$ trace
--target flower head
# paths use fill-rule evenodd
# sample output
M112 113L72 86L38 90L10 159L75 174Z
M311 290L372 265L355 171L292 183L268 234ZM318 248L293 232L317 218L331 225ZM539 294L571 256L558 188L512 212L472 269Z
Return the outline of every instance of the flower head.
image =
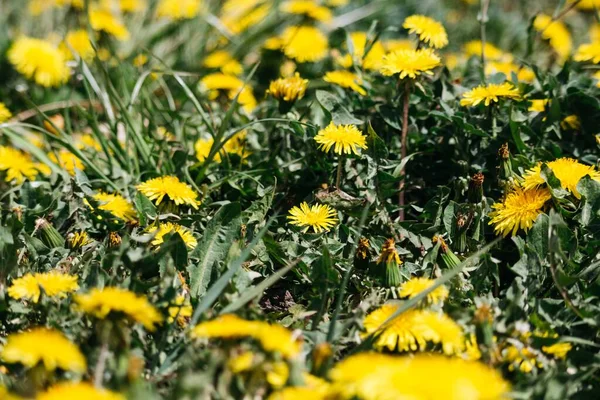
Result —
M546 163L546 164L560 181L562 188L567 190L573 194L576 198L581 198L581 194L577 191L577 185L584 176L589 175L594 181L600 181L600 171L596 171L595 167L579 163L577 160L570 158L562 158ZM522 187L527 190L535 189L547 184L541 174L541 170L542 162L537 165L526 172L523 177Z
M501 84L495 84L481 85L463 94L463 97L460 102L461 106L476 106L482 102L488 107L492 102L496 103L503 99L513 99L517 100L521 98L519 90L510 83L506 82Z
M403 28L408 29L409 33L413 33L418 36L420 41L430 45L431 46L438 49L445 47L448 43L448 39L446 31L442 24L435 20L429 17L421 15L413 15L406 18L403 24Z
M73 232L68 235L68 243L70 248L73 249L77 249L82 247L92 242L88 235L85 231L80 231L78 232Z
M90 10L89 15L89 23L93 30L105 32L105 33L115 37L117 40L124 41L128 40L131 35L123 23L108 10L100 8Z
M485 43L485 46L482 46L482 42L478 40L474 40L466 43L463 47L464 52L467 57L477 57L481 56L482 50L484 50L486 59L492 61L512 62L513 56L507 53L488 42Z
M560 342L547 346L542 346L542 351L547 354L553 356L558 359L565 359L568 353L573 347L571 343L565 342Z
M65 149L60 149L57 154L53 153L49 153L48 156L50 160L57 164L71 175L74 176L76 169L83 171L85 168L80 158L75 155L69 151Z
M516 76L517 80L530 83L535 79L535 73L531 69L526 67L522 67L510 61L491 61L486 64L485 74L489 76L497 73L501 73L505 75L507 79L511 79L513 72Z
M285 102L292 103L304 96L306 88L309 80L301 78L297 72L293 77L281 78L270 82L269 88L267 92L277 99Z
M201 0L160 0L157 7L157 16L169 18L175 20L191 19L197 16L200 12L201 4Z
M8 109L4 103L0 102L0 123L2 123L8 120L12 117L12 114Z
M511 371L518 369L522 372L527 373L532 372L535 367L541 368L543 365L538 359L536 351L529 347L524 345L517 345L511 344L504 349L503 352L504 361L510 363L508 368Z
M180 326L185 326L190 318L192 317L193 309L188 300L187 302L185 296L179 296L174 300L174 305L168 308L169 317L168 320L169 323L173 323L176 319Z
M577 115L573 114L567 116L561 121L560 126L562 129L567 130L573 130L577 131L581 129L581 121Z
M332 391L341 394L343 398L359 398L364 400L399 399L489 400L497 400L505 398L511 387L502 377L500 373L480 362L468 361L458 358L450 358L440 355L421 354L401 357L364 352L349 357L335 365L328 375L332 381ZM431 374L435 370L436 380L432 385Z
M332 13L328 8L323 6L316 3L312 0L289 0L284 2L281 6L281 10L287 13L306 16L317 21L328 22L332 17Z
M543 208L546 202L551 199L550 192L546 189L540 189L536 188L525 190L519 187L515 187L506 197L503 202L493 204L491 208L495 209L489 215L491 219L489 224L494 226L495 233L504 235L505 237L511 233L514 237L519 229L527 231L531 228L538 215L543 212Z
M228 97L232 100L238 95L238 101L244 108L245 112L250 112L255 108L257 103L252 91L252 88L245 84L242 80L235 76L222 73L211 73L203 77L200 82L201 86L207 90L210 98L214 99L218 97L219 91L223 91L227 93Z
M432 49L421 49L417 50L401 49L388 54L383 57L382 65L380 71L383 75L390 76L398 74L400 79L408 78L415 79L422 74L429 75L433 75L432 69L442 64L440 58L436 55Z
M70 72L63 54L59 49L50 42L38 39L26 37L21 37L14 42L7 54L8 59L18 72L27 78L33 80L38 84L45 87L54 87L59 86L67 82L70 76Z
M305 227L304 228L303 232L307 232L309 228L312 228L315 233L319 233L328 231L337 224L338 220L334 209L327 205L317 204L310 206L306 202L302 202L299 207L296 206L291 209L287 218L293 226Z
M284 30L278 41L285 55L299 63L312 62L320 61L327 55L328 45L328 41L326 36L321 31L314 27L310 26L290 26Z
M225 0L222 7L223 13L221 17L221 20L226 27L234 34L239 34L245 31L249 28L261 22L268 14L271 8L271 2L267 2L262 4L260 0Z
M64 382L53 385L44 392L39 394L36 398L38 400L118 400L126 400L123 395L100 388L96 388L92 384L84 382Z
M600 43L595 42L593 43L589 43L580 45L574 57L574 60L580 62L585 62L590 61L595 64L600 64Z
M341 87L350 89L359 94L365 97L366 93L364 88L360 86L363 81L359 76L352 72L343 70L337 71L331 71L326 73L323 79L325 81L337 85Z
M29 155L12 147L0 146L0 171L2 171L6 174L5 179L6 182L14 182L18 184L22 183L25 179L34 180L40 172L46 174L50 172L48 167L46 165L38 163L32 161Z
M90 38L86 30L82 29L68 32L63 43L62 43L60 47L64 54L66 59L74 59L73 54L77 54L82 59L88 63L95 56L95 51L91 43Z
M566 26L561 20L553 20L553 18L548 15L540 14L536 16L533 25L535 30L541 33L541 38L548 40L550 45L559 56L563 60L567 59L571 53L572 45L571 35Z
M386 51L383 44L379 41L373 42L370 46L368 53L366 52L368 39L367 33L363 32L352 32L350 35L350 39L352 43L352 54L348 54L339 57L335 60L339 65L345 68L350 68L355 62L360 66L367 70L376 70L380 68L383 56L384 56Z
M416 296L420 293L429 288L436 282L430 279L417 277L411 279L403 284L400 288L398 293L400 297L405 297L412 298ZM427 295L426 300L429 303L442 303L447 298L449 293L447 288L443 285L441 285Z
M549 103L549 99L532 99L534 100L530 100L530 106L527 110L531 112L536 112L540 113L545 111L547 106Z
M208 55L204 60L203 66L210 68L220 69L222 73L229 75L239 75L243 72L243 68L239 61L233 58L233 57L228 51L224 50L217 50Z
M317 134L314 139L319 145L319 147L322 151L327 152L333 147L334 152L337 154L349 154L353 153L357 155L359 154L359 148L365 149L367 148L366 137L355 125L336 125L332 122L325 128L320 130Z
M387 326L383 326L386 320L391 317L398 308L396 304L386 304L365 317L364 324L365 331L363 338L373 334L379 334L374 344L377 349L387 349L391 351L423 351L427 349L429 344L440 345L444 353L449 355L461 353L464 348L463 332L459 325L446 315L435 311L414 309L403 312L392 320Z
M4 362L11 363L20 363L29 368L33 368L39 363L43 364L46 370L53 371L58 368L67 371L72 371L76 373L84 373L86 369L86 362L85 358L76 345L70 341L61 333L57 331L44 328L35 328L30 331L13 334L8 336L6 343L1 351L0 357Z
M99 203L98 209L109 212L116 217L124 221L131 221L135 220L137 214L133 206L129 201L119 194L111 194L103 192L99 192L93 195L93 199Z
M148 233L152 233L156 232L152 241L152 245L159 246L164 243L164 236L170 233L177 233L181 238L188 248L193 249L197 246L197 241L190 230L180 225L170 222L160 223L158 227L154 226L148 229Z
M289 330L279 325L272 325L263 321L250 321L242 319L234 315L226 314L214 320L201 323L192 329L192 337L197 338L212 338L235 339L247 337L253 338L259 342L264 350L270 352L276 352L287 358L292 358L299 354L301 346L294 338Z
M132 13L144 11L147 6L147 0L101 0L101 6L104 8L110 8L114 7L121 12L126 13Z
M28 299L37 303L41 294L41 289L43 289L45 295L49 297L66 297L68 293L73 292L79 289L77 281L78 277L74 275L63 274L55 271L43 273L28 274L20 278L14 279L8 290L9 296L15 299Z
M396 249L395 240L391 238L386 240L382 246L381 252L377 260L377 264L394 262L398 265L403 264Z
M168 201L170 201L177 205L187 204L197 209L201 202L197 200L198 195L190 186L182 182L175 176L165 176L152 179L136 186L139 191L151 200L154 200L156 205L159 205L166 196Z
M78 309L97 318L102 319L106 318L110 315L123 315L135 322L142 324L147 330L152 331L155 329L154 325L162 322L163 318L156 308L150 304L145 296L140 296L128 290L116 287L106 287L102 289L94 288L87 294L76 295L74 299L77 304Z

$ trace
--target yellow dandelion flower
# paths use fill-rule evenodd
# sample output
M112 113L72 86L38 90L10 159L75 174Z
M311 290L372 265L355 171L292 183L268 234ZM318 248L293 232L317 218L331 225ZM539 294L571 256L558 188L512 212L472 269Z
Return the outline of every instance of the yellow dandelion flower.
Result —
M0 385L0 399L7 400L25 400L25 399L17 395L10 393L7 388L2 385Z
M574 56L574 60L580 62L585 62L590 61L595 64L600 63L600 42L595 42L593 43L583 44L579 46L575 55Z
M181 205L185 204L197 209L200 204L200 200L197 200L198 195L192 188L192 187L182 182L175 176L165 176L152 179L136 186L139 191L151 200L154 200L156 205L160 204L166 196L168 201L172 202L176 205Z
M11 147L0 146L0 170L6 174L5 179L6 182L14 182L18 184L22 183L25 179L34 181L39 173L45 173L49 172L47 166L32 161L31 157L27 154Z
M461 106L476 106L482 102L488 107L491 103L497 103L501 100L506 99L511 99L518 100L521 98L519 90L510 83L508 81L501 84L495 84L481 85L463 94L463 97L460 102Z
M86 371L86 362L85 358L76 345L70 341L61 333L57 331L44 328L35 328L29 331L9 335L5 344L1 351L0 358L7 363L19 363L29 368L33 368L40 363L49 371L53 371L58 368L66 371L70 371L81 374Z
M183 327L191 317L193 313L193 309L189 302L186 300L185 296L180 295L174 300L174 305L168 308L169 317L168 320L169 323L173 323L176 319L179 325Z
M38 400L118 400L125 400L125 396L105 389L94 387L92 384L84 382L66 382L53 385L44 392L39 394L36 398Z
M55 297L62 298L66 297L68 293L73 292L79 289L77 282L78 277L73 275L64 274L54 271L46 273L37 273L33 274L29 273L22 277L13 280L12 285L8 288L8 293L11 298L19 300L24 299L30 300L37 304L41 295L42 288L45 295L49 297Z
M415 49L414 41L407 39L387 39L389 40L384 40L382 44L386 52L393 52L397 50L411 50Z
M195 143L194 147L196 155L196 157L200 162L204 162L208 156L211 150L215 140L211 137L206 139L202 138L198 139ZM220 153L216 153L213 159L216 162L220 163L221 161Z
M300 76L297 72L293 77L281 78L270 82L269 88L267 92L277 99L285 102L292 103L299 99L301 99L304 95L309 81L300 77Z
M233 373L238 374L249 370L252 368L254 359L255 357L253 353L249 351L246 351L242 353L229 359L227 363L227 366Z
M511 62L513 58L510 54L506 53L502 50L487 41L483 47L482 42L478 40L474 40L466 43L463 47L463 51L467 57L480 57L483 49L485 52L485 56L486 60L493 61Z
M548 15L540 14L535 17L533 25L534 29L540 32L542 38L548 40L550 45L559 56L561 60L565 60L571 54L572 44L571 35L566 26L561 20L554 20Z
M366 337L374 333L379 334L373 346L378 349L387 349L391 351L425 351L430 344L439 345L445 354L460 354L464 349L463 331L458 324L445 314L428 310L411 309L401 314L394 319L385 327L381 328L387 319L398 309L398 305L392 304L386 304L365 317L364 324L365 331L361 336Z
M78 232L73 232L68 235L67 240L68 238L69 247L73 249L77 249L82 247L92 242L88 235L85 231L82 231Z
M271 9L271 2L267 2L264 4L259 4L261 0L226 0L222 8L224 12L221 18L221 21L232 33L237 35L245 31L250 27L255 26L265 19Z
M542 346L542 351L547 354L553 356L558 359L565 359L568 353L573 347L571 343L563 342L559 342L561 343L556 343L552 345L546 346Z
M135 220L137 215L134 207L129 201L119 194L112 194L101 192L94 194L92 198L99 203L98 209L109 212L116 217L127 222Z
M576 6L580 9L585 10L592 10L600 9L600 0L583 0L579 2L578 2ZM574 0L569 0L570 3L574 3L576 1Z
M140 68L147 64L148 62L148 56L145 54L138 54L133 60L133 65L136 67Z
M563 130L573 130L577 131L581 129L581 122L578 116L574 114L566 116L561 122L560 125Z
M75 54L85 61L88 62L94 58L95 51L91 43L87 30L80 29L82 30L77 30L68 32L63 43L61 43L60 48L64 55L65 59L71 60L74 59L73 54Z
M411 279L403 284L402 285L398 293L400 297L405 297L412 298L416 296L433 285L435 281L427 278L416 277ZM449 293L447 288L443 285L441 285L432 292L427 295L426 300L429 303L441 303L447 299Z
M197 241L194 237L192 232L188 229L180 225L174 223L168 222L166 223L160 223L158 227L153 226L148 229L148 233L152 233L156 232L153 239L151 243L155 246L159 246L164 243L164 236L170 233L177 233L181 238L184 242L188 248L193 249L197 246Z
M325 128L320 130L314 138L322 151L327 152L333 147L335 153L340 154L349 154L353 153L357 155L359 154L359 148L365 149L367 148L366 137L355 125L336 125L332 122Z
M68 7L71 6L79 9L83 9L83 0L30 0L28 9L32 16L37 16L49 9L52 8Z
M75 136L76 142L76 147L80 150L87 149L91 149L97 152L101 151L102 147L98 140L94 136L90 134L84 134Z
M339 362L329 373L332 383L331 392L340 394L342 398L359 398L364 400L399 399L490 400L498 400L506 398L511 387L502 377L501 373L482 363L455 358L450 358L440 355L424 354L401 357L371 353L359 353ZM431 374L435 370L435 384L432 384Z
M263 368L266 373L266 380L273 388L278 389L282 388L288 380L289 376L289 368L286 362L280 361L275 362L271 362L263 364Z
M294 387L288 387L281 390L275 392L268 397L267 400L304 400L308 399L315 400L327 400L327 388Z
M321 60L326 57L328 49L328 41L326 36L317 28L310 26L292 26L286 28L280 38L282 49L285 55L299 63L312 62L316 62Z
M562 158L546 163L546 164L560 181L562 188L567 190L573 194L577 199L581 198L581 194L577 190L577 185L584 176L589 175L594 181L600 181L600 171L597 171L595 167L579 163L577 160L570 158ZM524 189L529 190L538 188L546 183L541 175L541 167L542 163L538 163L535 167L527 171L523 176L523 181L521 185Z
M486 64L485 73L488 77L497 73L501 73L505 75L507 79L511 79L513 72L519 81L530 83L534 81L535 77L535 73L530 68L526 67L522 67L509 61L508 62L502 61L491 61Z
M418 35L420 41L425 43L434 48L440 49L444 47L448 44L448 39L446 31L442 24L432 18L422 15L413 15L406 18L403 24L403 28L409 30L409 33Z
M102 319L107 318L110 314L118 316L123 315L133 321L142 324L148 331L154 331L155 327L154 325L162 322L163 318L156 308L150 304L145 296L140 296L128 290L116 287L106 287L102 289L93 288L89 293L75 296L74 299L77 304L78 309L97 318Z
M62 52L50 42L38 39L26 37L20 37L12 45L7 54L8 59L18 72L27 78L33 80L38 84L45 87L54 87L59 86L67 82L70 75L70 71L67 65L66 60Z
M370 44L369 52L365 54L367 47L367 33L363 32L351 32L350 37L352 44L353 52L354 53L336 57L336 62L344 68L350 68L354 63L356 61L358 65L367 70L376 70L380 68L382 59L386 52L383 44L378 41Z
M340 70L338 71L331 71L326 73L323 79L325 81L339 86L345 88L350 89L359 94L363 96L367 94L364 88L361 86L363 82L361 78L357 75L349 71Z
M287 218L291 224L300 227L304 227L303 233L307 232L309 228L312 228L315 233L327 232L338 223L337 212L332 208L327 205L316 204L310 207L307 202L302 202L299 207L296 206L291 209Z
M288 0L281 5L281 10L286 13L298 15L303 15L314 20L319 21L326 22L332 20L332 13L328 8L323 6L316 3L312 0Z
M263 321L250 321L242 319L234 315L229 314L219 317L214 320L201 323L192 329L192 337L197 338L212 338L235 339L247 337L253 338L259 342L264 350L268 352L275 352L279 353L286 358L293 358L299 354L301 349L301 344L295 340L291 332L287 329L279 325L272 325Z
M160 0L160 1L157 7L157 16L169 18L175 20L193 19L200 13L201 7L201 0Z
M118 40L125 41L130 38L130 33L122 22L108 10L102 9L92 9L89 13L89 23L93 30L105 32L107 34L113 36Z
M223 91L227 93L228 97L232 100L239 94L238 101L243 107L246 112L250 113L256 107L257 102L253 94L252 88L245 84L242 80L235 76L221 73L213 73L205 76L201 79L200 83L203 88L209 91L209 97L214 100L218 95L219 91Z
M381 252L377 260L378 264L384 263L388 264L390 263L394 263L398 265L403 264L396 249L395 240L391 238L386 240L382 246Z
M543 212L543 208L546 202L551 199L551 193L546 189L539 189L535 188L526 190L516 186L506 197L503 202L492 204L493 211L489 214L490 220L489 224L494 226L495 234L501 234L505 237L509 235L515 236L518 230L521 229L527 232L532 226L538 215Z
M204 60L203 65L208 68L212 68L219 69L225 74L230 75L238 75L242 74L243 70L242 66L228 51L224 50L217 50L208 55Z
M126 13L132 13L141 12L145 10L147 6L147 0L102 0L100 4L101 4L101 8L108 9L115 9L121 12Z
M77 156L73 154L69 151L65 149L61 149L58 153L58 156L54 153L49 153L48 156L50 160L57 164L71 175L74 176L76 168L83 171L85 168L81 160Z
M545 112L546 108L549 103L550 99L535 99L528 101L530 102L530 106L527 111L534 112L539 112L537 113Z
M0 123L2 123L8 120L12 117L12 114L8 109L4 103L0 102Z
M462 353L462 358L473 361L481 359L482 355L475 335L476 334L472 333L467 335L465 339L465 350L463 354Z
M388 54L383 57L382 64L380 71L383 75L388 76L399 74L399 78L403 79L407 77L411 79L415 79L422 74L429 75L433 75L432 70L441 64L440 58L436 55L432 49L421 49L417 50L398 50Z
M237 133L224 144L220 152L216 154L213 159L215 162L220 163L226 154L234 154L239 156L242 160L250 154L246 149L246 137L247 133L245 129ZM209 154L214 142L213 138L201 138L196 141L195 146L196 156L199 161L204 162Z
M509 370L512 371L519 369L521 372L528 373L532 372L535 367L542 368L543 364L538 360L536 352L532 349L526 346L518 346L511 344L503 350L502 354L505 362L510 363Z

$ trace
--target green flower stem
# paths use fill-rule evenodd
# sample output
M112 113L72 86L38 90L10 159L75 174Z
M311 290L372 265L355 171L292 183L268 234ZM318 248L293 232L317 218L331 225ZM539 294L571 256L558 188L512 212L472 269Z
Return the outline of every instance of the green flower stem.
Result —
M405 84L404 92L403 109L402 131L401 140L401 160L405 159L407 155L407 136L408 132L409 112L410 90L410 82L408 79ZM404 204L405 206L404 185L405 180L404 177L404 166L400 172L401 179L399 185L399 220L404 221L405 217Z
M341 181L342 169L344 158L342 154L341 153L339 157L338 158L337 172L336 177L336 181L335 186L336 190L340 190L341 189L340 184L341 186Z

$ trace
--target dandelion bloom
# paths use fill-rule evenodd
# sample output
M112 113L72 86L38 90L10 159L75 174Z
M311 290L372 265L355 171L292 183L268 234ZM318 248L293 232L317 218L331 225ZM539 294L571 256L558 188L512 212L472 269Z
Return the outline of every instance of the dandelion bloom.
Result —
M488 42L485 43L485 46L482 46L482 42L479 40L474 40L466 43L463 47L464 52L467 57L481 57L482 49L485 50L485 56L487 60L492 61L501 61L508 62L512 61L513 56L507 53L492 44Z
M568 353L573 347L571 343L563 342L559 343L556 343L552 345L546 346L542 346L542 351L547 354L559 359L565 359Z
M157 17L164 17L176 20L192 19L198 15L200 11L201 1L199 0L160 0L160 1L157 7Z
M154 237L151 243L155 246L159 246L164 243L164 236L170 233L177 234L179 235L188 248L193 249L197 246L197 241L190 230L180 225L169 222L164 223L160 223L158 227L153 226L148 229L148 233L155 233Z
M578 116L574 114L566 116L562 121L561 120L560 127L564 130L573 130L577 131L581 129L581 122Z
M192 329L192 337L197 338L212 338L235 339L247 337L253 338L259 342L265 351L279 353L286 358L293 358L300 353L301 344L295 340L291 332L287 329L279 325L272 325L263 321L250 321L242 319L234 315L226 314L214 320L201 323Z
M193 313L193 309L188 300L187 302L185 296L179 296L174 300L174 305L169 307L168 310L169 315L168 322L172 323L176 320L180 326L186 326L187 322Z
M292 103L299 99L301 99L304 95L309 81L300 77L300 76L297 72L293 77L281 78L270 82L269 88L267 92L277 99L285 102Z
M291 26L286 28L279 39L283 51L286 56L300 63L319 61L326 57L328 49L328 41L326 36L317 28L310 26Z
M124 41L128 40L130 37L130 33L122 22L109 11L104 9L92 9L89 13L89 23L93 30L105 32L105 33L115 37L117 40Z
M577 198L581 198L581 194L577 191L577 185L584 176L588 175L594 180L600 182L600 172L594 166L590 166L580 163L576 160L571 158L562 158L545 163L552 171L557 179L559 179L562 187L570 192ZM538 163L536 166L525 172L521 186L525 189L534 189L546 184L545 180L541 175L541 169L542 163Z
M413 33L417 35L420 41L425 43L435 48L440 49L444 47L448 44L448 39L446 31L442 24L435 20L429 17L421 15L413 15L406 18L403 24L403 28L408 29L411 34Z
M190 186L182 182L175 176L165 176L152 179L136 186L139 191L151 200L154 200L156 205L160 204L166 196L168 201L172 202L176 205L180 205L185 204L197 209L201 202L197 200L198 195Z
M496 103L503 99L512 99L517 100L521 99L519 90L510 83L508 81L501 84L495 84L481 85L463 94L463 97L460 102L461 106L476 106L482 102L488 107L492 102Z
M595 64L600 64L600 43L595 42L593 43L583 44L579 46L578 50L574 56L574 60L580 62L585 62L590 61Z
M405 297L412 298L429 288L435 283L435 280L419 277L415 277L404 283L400 288L398 293L400 297ZM441 285L427 295L426 300L429 303L441 303L447 299L449 293L447 288L443 285Z
M363 82L361 78L357 75L349 71L339 70L341 71L331 71L326 73L323 79L325 81L339 86L345 88L350 89L359 94L363 96L367 94L364 88L361 86Z
M514 371L518 368L521 372L528 373L532 372L535 367L542 368L543 364L538 360L536 351L525 345L521 344L519 345L511 344L502 350L503 361L508 362L509 366L508 367L509 371Z
M27 299L37 303L41 294L41 289L43 289L45 295L49 297L65 297L68 293L73 292L79 289L77 281L78 277L74 275L63 274L52 270L51 272L43 273L28 274L20 278L14 279L8 290L9 296L15 299Z
M240 75L243 71L243 67L228 51L224 50L218 50L213 52L206 57L203 62L203 66L208 68L212 68L219 69L225 74L230 75Z
M486 64L485 72L486 76L493 75L497 73L501 73L505 75L507 79L511 78L514 73L519 81L530 83L535 79L535 73L531 69L526 67L522 67L510 61L491 61Z
M150 304L145 296L140 296L128 290L116 287L107 287L102 289L94 288L87 294L77 295L74 298L79 310L101 319L107 318L109 314L124 315L131 320L141 324L149 331L153 331L155 327L154 325L162 322L163 318L156 308Z
M65 149L60 149L57 154L53 153L49 153L48 156L50 160L57 164L71 175L74 176L76 169L83 171L85 168L80 158L75 155L69 151Z
M125 400L125 396L102 388L95 388L92 384L84 382L64 382L53 385L44 392L37 395L36 399L39 400L119 400Z
M542 38L548 40L550 45L563 61L571 55L572 44L571 35L566 26L561 20L554 20L549 15L539 14L534 20L533 26L536 31L540 32Z
M401 49L388 54L383 57L382 64L380 71L383 75L388 76L399 74L399 78L403 79L407 77L411 79L415 79L422 74L433 75L432 70L441 64L440 58L436 55L432 49L406 50Z
M27 78L33 80L38 84L45 87L54 87L59 86L67 82L70 75L70 71L67 65L66 60L62 52L50 42L38 39L26 37L20 37L12 45L7 54L8 59L18 72Z
M116 217L127 222L135 220L137 214L136 213L135 209L129 201L119 194L111 194L102 192L98 192L91 197L99 204L98 209L109 212Z
M85 231L81 231L79 232L73 232L68 235L68 241L69 247L73 249L77 249L82 247L92 242L88 235Z
M93 59L95 54L95 51L91 43L87 30L80 29L82 30L77 30L68 32L63 43L62 43L60 47L64 54L66 59L74 59L73 53L78 55L82 59L87 62Z
M2 171L6 174L5 179L6 182L14 182L18 184L22 183L25 179L34 181L39 173L50 173L49 169L46 165L34 162L28 154L11 147L4 146L0 146L0 171Z
M245 85L242 80L235 76L222 73L212 73L203 77L200 82L201 86L209 92L209 98L214 99L218 97L219 91L223 91L227 93L228 96L232 101L237 95L239 104L241 104L246 112L251 113L257 104L251 86Z
M379 335L373 346L378 349L403 352L408 351L423 351L427 349L429 344L440 345L444 353L449 355L462 353L464 346L463 331L457 323L445 314L429 310L413 309L405 311L395 318L386 326L382 327L386 320L391 317L398 308L397 304L386 304L365 317L364 324L365 332L361 336L366 337L374 333Z
M332 382L331 391L339 393L342 398L359 398L365 400L396 399L433 399L456 400L498 400L506 398L511 387L502 377L501 373L482 363L437 355L424 354L400 357L373 353L359 353L345 359L334 366L329 375ZM435 382L432 383L432 371L435 371Z
M332 17L332 13L328 8L321 5L317 4L312 0L289 0L284 2L281 6L281 10L286 13L298 15L303 15L312 19L319 21L325 22L330 21Z
M493 204L491 208L495 209L489 215L491 219L489 224L494 226L495 234L501 234L506 237L510 234L514 237L520 228L527 232L532 226L538 215L543 212L543 208L546 202L551 199L550 192L546 189L540 189L536 188L525 190L519 187L515 187L506 197L503 202Z
M328 205L318 204L311 206L309 206L307 202L302 202L299 207L296 206L291 209L287 218L291 224L300 227L304 227L303 232L307 232L309 228L312 228L315 233L319 233L328 231L337 224L338 220L336 211Z
M271 9L271 2L267 2L262 5L260 0L226 0L222 7L223 13L221 17L221 22L234 34L239 34L245 31L249 28L258 24L265 19Z
M8 120L12 117L12 114L8 109L4 103L0 102L0 123L2 123Z
M147 6L147 0L101 0L101 4L103 8L117 7L118 10L124 13L131 13L140 12L145 10Z
M528 111L533 112L539 112L537 113L545 112L546 108L546 107L549 103L549 99L533 99L529 101L530 103L530 107L529 105Z
M380 68L382 59L386 52L383 45L379 40L371 44L368 53L366 51L368 38L366 32L352 32L350 35L350 39L352 43L352 54L348 54L336 58L336 63L345 68L350 68L355 62L360 66L367 70L376 70Z
M322 151L327 152L333 147L335 153L340 154L349 154L353 153L357 155L359 154L359 148L367 149L366 136L353 125L336 125L332 122L325 128L320 130L314 138Z
M58 368L66 371L70 371L81 374L86 371L86 362L85 358L76 345L70 341L61 333L57 331L44 328L35 328L29 331L9 335L7 339L6 343L1 351L0 358L7 363L20 363L29 368L33 368L39 363L43 364L46 370L53 371Z

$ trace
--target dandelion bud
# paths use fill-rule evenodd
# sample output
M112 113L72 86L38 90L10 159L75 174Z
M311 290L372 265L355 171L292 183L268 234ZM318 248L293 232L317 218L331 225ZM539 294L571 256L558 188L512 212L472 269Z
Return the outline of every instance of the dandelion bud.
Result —
M365 260L369 257L370 249L370 243L368 239L364 237L361 237L359 241L358 247L356 251L356 258L361 260Z
M326 364L333 354L333 352L330 343L324 342L316 345L313 350L312 354L313 364L313 369L316 371L321 369Z
M432 242L439 245L439 256L444 267L451 269L457 266L461 263L460 259L452 252L444 239L441 236L437 235L433 237Z
M484 175L480 172L475 174L471 178L469 182L468 195L468 202L477 204L481 202L483 198L483 189Z
M501 161L502 166L501 167L501 177L505 179L510 179L513 175L512 166L509 148L508 147L508 143L504 143L498 151L498 155Z
M387 239L383 245L381 251L381 253L377 261L378 264L385 264L386 271L385 272L384 282L387 287L394 287L399 285L402 281L399 267L402 263L396 250L394 239Z
M279 110L282 114L288 112L296 101L304 96L308 81L308 80L301 78L297 72L293 77L281 78L271 82L267 92L279 101Z
M66 244L63 238L53 225L43 218L38 218L36 221L36 230L39 230L41 234L41 239L44 244L51 248L62 247Z
M108 241L109 247L117 247L121 245L122 241L122 239L120 235L116 232L110 232L108 237Z

